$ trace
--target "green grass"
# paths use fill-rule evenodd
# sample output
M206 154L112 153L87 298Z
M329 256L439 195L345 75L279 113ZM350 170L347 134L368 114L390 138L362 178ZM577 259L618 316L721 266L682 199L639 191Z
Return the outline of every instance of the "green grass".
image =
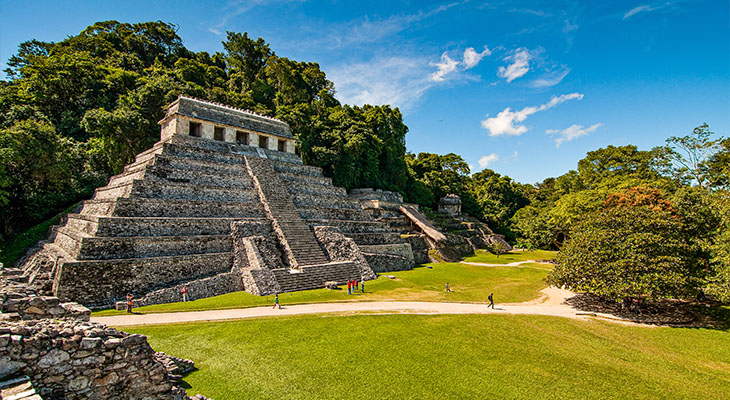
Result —
M506 264L516 262L534 260L539 260L554 259L557 253L554 251L538 250L526 251L513 251L500 255L499 257L485 250L477 250L475 255L465 258L464 261L497 264Z
M539 316L498 315L375 315L333 316L329 315L271 318L215 323L133 327L124 330L147 335L154 349L194 360L198 370L183 378L191 387L188 394L200 393L216 399L337 399L350 397L360 399L441 399L446 398L465 399L503 398L518 399L680 399L684 398L713 399L727 398L730 379L730 333L722 330L632 327L600 321L585 321Z
M19 259L29 247L35 245L38 241L46 239L50 227L59 223L61 217L66 214L71 212L78 204L74 204L53 217L25 231L0 242L0 262L9 267L13 265L17 259Z
M369 301L392 300L427 301L486 302L490 292L495 293L495 302L519 302L526 301L539 297L539 291L546 287L545 280L550 266L535 264L536 268L494 267L475 266L455 263L428 264L431 268L419 267L412 270L386 273L376 280L366 282L366 294L347 295L347 289L335 290L322 289L280 294L280 300L283 305L343 301ZM135 309L141 313L170 312L252 307L273 304L273 296L256 296L243 292L237 292L184 303L173 303L154 305ZM94 316L117 315L125 311L104 310L94 313ZM453 292L446 294L444 285L449 282ZM394 275L396 279L389 279L384 275Z

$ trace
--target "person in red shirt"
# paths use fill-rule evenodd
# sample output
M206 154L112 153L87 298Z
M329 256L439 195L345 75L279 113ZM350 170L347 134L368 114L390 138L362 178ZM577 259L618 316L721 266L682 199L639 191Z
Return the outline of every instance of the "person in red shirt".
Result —
M183 302L187 302L187 295L188 291L187 286L183 286L180 290L180 292L182 296Z
M351 285L352 284L351 280L349 280L347 281L348 295L352 294L351 293L352 288Z

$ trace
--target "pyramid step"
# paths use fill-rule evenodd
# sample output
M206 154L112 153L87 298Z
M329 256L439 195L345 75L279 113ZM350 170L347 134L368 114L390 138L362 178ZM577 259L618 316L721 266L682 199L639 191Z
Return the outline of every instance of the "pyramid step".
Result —
M134 181L131 189L127 190L127 195L118 197L170 199L189 200L241 201L253 201L257 199L256 193L248 186L236 185L227 186L205 185L181 183L142 181ZM95 200L99 194L98 190Z
M346 197L331 197L316 195L308 193L291 193L291 199L296 207L326 207L337 208L358 209L362 209L359 201Z
M261 217L265 214L259 202L205 201L143 198L119 198L115 200L108 199L104 200L86 200L80 214L102 216L133 217L219 217L242 218L254 218Z
M329 219L342 220L365 221L373 221L372 217L362 209L332 208L331 207L302 207L298 209L298 211L301 217L307 220L318 220Z
M92 216L80 214L69 214L66 226L87 234L99 237L159 236L219 235L225 235L230 234L230 223L236 221L246 221L250 224L250 228L257 235L271 235L271 226L269 220L258 218L205 218L183 217L176 218L172 217L114 217Z
M391 232L390 228L384 223L377 221L358 221L346 220L324 219L319 220L311 220L308 222L321 226L331 226L339 228L343 232L366 233L387 233Z
M195 236L157 236L135 237L91 237L83 238L80 250L76 255L76 260L95 260L129 258L138 258L181 255L231 252L233 247L231 235L197 235Z
M283 173L288 173L302 175L322 176L322 172L321 168L299 164L281 161L272 161L273 168L276 172Z
M290 183L287 188L290 194L303 193L329 197L346 197L347 193L345 189L340 187L328 185L324 185L302 182L297 182L295 183Z
M278 174L282 180L288 184L293 184L302 183L332 186L332 179L328 177L317 175L305 174L301 174L286 172L282 172Z
M165 182L190 183L193 184L223 186L227 187L252 188L251 178L242 170L237 174L227 174L211 173L204 170L184 169L155 164L146 168L145 178L152 181Z

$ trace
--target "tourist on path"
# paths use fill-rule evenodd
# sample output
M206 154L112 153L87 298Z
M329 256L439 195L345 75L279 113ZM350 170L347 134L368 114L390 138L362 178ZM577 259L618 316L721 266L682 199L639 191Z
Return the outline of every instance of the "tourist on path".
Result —
M446 287L445 291L448 292L452 292L452 289L451 291L450 286L448 282L446 283Z
M361 278L361 283L360 285L361 289L361 293L364 293L364 289L365 283L364 277Z
M355 291L357 291L358 287L358 282L357 280L353 278L353 280Z
M351 288L352 282L353 281L349 280L347 281L348 295L352 294L351 293L352 287Z
M132 313L133 301L134 296L130 293L128 293L126 297L127 301L127 313Z
M488 309L490 306L493 310L494 309L493 294L494 293L490 293L490 296L489 294L488 299L490 303L488 306Z
M180 292L182 296L183 302L187 302L187 295L188 291L187 286L184 285L180 290Z
M276 309L278 307L280 310L281 308L279 301L278 294L279 293L275 294L274 304L273 309Z

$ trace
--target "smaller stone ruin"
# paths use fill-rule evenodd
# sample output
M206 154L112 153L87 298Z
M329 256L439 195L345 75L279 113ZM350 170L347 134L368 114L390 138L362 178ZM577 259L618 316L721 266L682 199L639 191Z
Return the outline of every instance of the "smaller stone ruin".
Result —
M149 345L145 336L125 333L101 324L89 322L90 310L76 303L63 303L55 296L40 296L35 289L27 284L27 279L19 269L3 268L0 263L0 398L37 400L116 399L182 400L190 399L182 386L182 375L193 369L193 362L155 352ZM199 395L192 399L205 399Z
M438 207L438 212L453 217L457 217L461 215L461 206L462 202L459 196L455 194L449 194L440 199Z

